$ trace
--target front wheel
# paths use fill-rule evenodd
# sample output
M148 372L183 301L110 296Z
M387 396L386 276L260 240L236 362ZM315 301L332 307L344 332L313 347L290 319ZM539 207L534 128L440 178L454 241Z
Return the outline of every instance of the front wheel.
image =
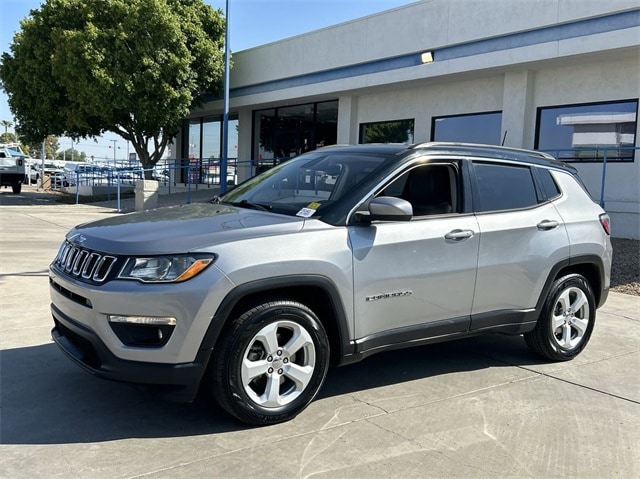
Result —
M329 342L323 326L313 311L298 302L281 300L263 304L249 310L234 320L215 348L210 375L211 391L222 408L243 422L254 425L265 425L279 423L293 418L311 402L324 382L329 363Z
M587 280L579 274L571 274L558 279L554 282L548 294L536 326L534 330L524 335L527 344L533 351L546 359L557 361L571 360L583 350L589 341L594 327L596 307L594 294Z

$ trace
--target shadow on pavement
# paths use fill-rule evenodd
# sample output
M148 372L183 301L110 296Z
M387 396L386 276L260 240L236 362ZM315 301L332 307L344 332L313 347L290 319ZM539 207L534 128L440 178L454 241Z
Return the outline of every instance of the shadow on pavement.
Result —
M2 374L0 386L2 401L2 418L0 426L0 443L5 444L55 444L88 443L140 437L154 438L205 435L248 429L227 415L202 395L191 404L176 404L158 399L149 392L139 391L128 385L94 378L72 363L52 344L0 351ZM349 366L331 369L317 400L383 386L459 372L525 364L540 364L528 351L521 337L489 336L383 353Z

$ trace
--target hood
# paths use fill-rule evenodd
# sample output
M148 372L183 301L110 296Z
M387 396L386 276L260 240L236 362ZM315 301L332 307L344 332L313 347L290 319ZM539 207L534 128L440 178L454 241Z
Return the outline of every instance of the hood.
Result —
M184 253L223 243L264 236L292 233L301 230L305 219L255 210L234 207L226 205L197 203L133 213L113 217L77 226L67 234L67 239L73 243L89 249L116 255L144 255Z

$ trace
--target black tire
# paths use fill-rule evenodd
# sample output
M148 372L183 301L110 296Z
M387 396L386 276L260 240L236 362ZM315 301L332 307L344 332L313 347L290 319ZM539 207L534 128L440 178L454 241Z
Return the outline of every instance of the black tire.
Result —
M20 194L21 192L22 183L18 182L12 184L12 190L14 194Z
M247 311L232 322L216 345L209 371L208 385L218 404L226 411L241 421L253 425L269 425L289 420L305 409L314 398L324 382L328 368L330 355L328 338L322 325L315 314L305 305L290 300L279 300L260 305ZM294 337L301 338L294 342Z
M565 361L573 359L584 349L589 341L594 327L596 310L595 297L589 283L581 274L571 274L555 280L548 294L534 330L524 335L527 345L536 353L546 359L557 361Z

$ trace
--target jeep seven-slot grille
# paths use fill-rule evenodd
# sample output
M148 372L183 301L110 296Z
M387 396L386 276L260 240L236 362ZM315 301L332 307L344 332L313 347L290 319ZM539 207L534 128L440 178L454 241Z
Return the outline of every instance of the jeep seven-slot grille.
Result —
M79 279L101 283L107 278L117 259L116 257L104 254L73 245L66 240L53 263L68 275Z

